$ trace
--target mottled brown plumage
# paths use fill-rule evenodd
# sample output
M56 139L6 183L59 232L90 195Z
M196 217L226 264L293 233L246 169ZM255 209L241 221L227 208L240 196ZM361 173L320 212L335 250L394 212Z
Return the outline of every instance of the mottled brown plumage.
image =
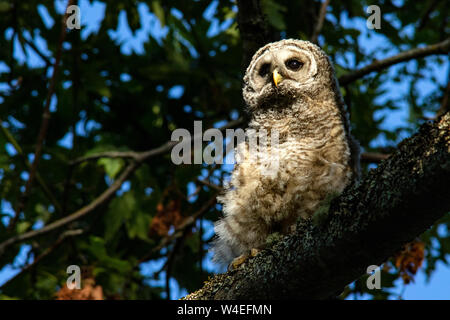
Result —
M252 248L262 248L268 235L274 232L287 233L291 232L298 217L309 219L327 195L341 192L351 181L359 176L359 147L350 134L346 109L342 99L332 66L326 54L317 46L309 42L289 39L268 44L256 52L244 76L243 95L252 116L247 133L251 129L261 132L267 131L269 137L274 129L279 133L279 141L277 145L269 144L267 149L256 153L250 150L248 140L238 146L239 160L235 167L225 193L217 199L223 204L224 217L215 224L217 238L214 245L215 260L222 263L228 263L237 256L248 253Z

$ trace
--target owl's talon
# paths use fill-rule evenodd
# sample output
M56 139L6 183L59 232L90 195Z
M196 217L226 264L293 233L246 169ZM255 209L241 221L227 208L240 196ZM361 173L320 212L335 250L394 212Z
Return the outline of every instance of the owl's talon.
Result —
M252 248L250 251L250 252L243 254L239 256L232 261L228 267L228 269L229 271L237 269L240 266L249 258L251 257L255 257L261 250L256 248Z
M237 269L237 268L245 262L248 258L249 257L248 254L242 254L233 260L230 264L228 268L229 271Z
M252 248L250 252L250 254L253 258L254 257L262 250L256 248Z

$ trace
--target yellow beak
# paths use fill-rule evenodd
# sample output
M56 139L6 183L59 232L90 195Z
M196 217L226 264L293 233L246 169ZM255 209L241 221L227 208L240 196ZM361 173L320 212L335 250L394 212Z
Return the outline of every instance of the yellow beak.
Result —
M273 79L275 86L278 86L278 82L279 84L283 79L283 77L279 74L277 70L274 70L273 75Z

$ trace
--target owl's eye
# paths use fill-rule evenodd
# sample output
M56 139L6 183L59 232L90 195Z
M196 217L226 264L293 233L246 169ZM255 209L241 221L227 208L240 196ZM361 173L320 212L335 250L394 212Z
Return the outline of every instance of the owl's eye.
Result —
M291 60L286 61L286 67L290 69L291 70L295 71L300 69L303 65L303 63L298 60L294 59L289 59Z
M263 65L260 69L259 71L259 75L262 77L265 77L269 72L270 68L270 64L266 64L268 63L264 64Z

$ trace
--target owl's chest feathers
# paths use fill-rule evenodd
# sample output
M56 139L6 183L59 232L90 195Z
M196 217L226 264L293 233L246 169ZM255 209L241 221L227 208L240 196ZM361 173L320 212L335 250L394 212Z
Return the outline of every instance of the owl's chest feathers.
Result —
M292 109L287 111L275 111L256 114L248 126L257 131L262 129L267 132L269 143L272 130L277 130L279 134L279 144L269 146L267 153L262 152L258 155L264 160L254 162L250 151L244 159L248 160L241 164L236 174L238 188L242 189L242 196L247 199L244 203L258 213L256 219L263 218L269 226L275 221L280 221L286 226L290 226L298 216L308 218L314 213L320 203L328 194L342 191L351 179L351 168L349 164L350 150L343 121L338 111L327 111L315 110L311 113L305 112L300 113Z
M278 145L275 147L284 155L286 160L290 162L298 156L302 159L308 158L312 161L316 161L316 158L325 161L342 165L348 165L350 154L350 150L346 136L345 127L341 117L337 108L328 107L320 109L315 106L315 109L303 106L299 107L294 106L289 108L265 110L254 114L249 126L257 131L264 130L267 134L269 145L273 129L278 132ZM283 163L283 156L281 160Z

